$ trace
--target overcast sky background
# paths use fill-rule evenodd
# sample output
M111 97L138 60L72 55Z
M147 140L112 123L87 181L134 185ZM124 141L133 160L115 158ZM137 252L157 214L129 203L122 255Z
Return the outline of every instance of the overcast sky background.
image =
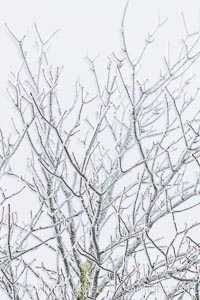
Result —
M33 30L33 24L37 23L39 29L41 34L44 38L48 37L55 29L61 29L51 44L51 48L49 52L51 63L56 66L64 65L64 69L60 84L61 101L66 102L70 100L74 93L74 85L75 81L79 76L81 81L88 89L92 88L92 82L89 67L84 58L88 54L92 59L98 54L100 54L99 63L97 62L100 78L104 78L104 71L106 68L106 59L113 51L118 52L121 46L120 37L120 28L122 15L126 0L19 0L15 1L7 0L0 0L0 128L9 133L10 119L15 113L13 107L6 96L5 92L10 71L17 72L20 65L20 58L15 44L5 28L4 23L6 22L19 39L28 29L30 32L30 48L34 41ZM168 22L161 30L157 36L155 45L150 48L148 54L145 58L145 66L144 70L149 78L153 80L159 72L160 66L163 62L163 57L166 53L168 41L171 43L171 53L172 59L178 54L178 50L182 36L185 34L181 13L183 12L190 32L200 30L200 0L170 0L166 1L156 0L131 0L127 14L125 26L128 43L128 47L133 59L140 51L146 35L155 25L158 15L162 19L168 18Z

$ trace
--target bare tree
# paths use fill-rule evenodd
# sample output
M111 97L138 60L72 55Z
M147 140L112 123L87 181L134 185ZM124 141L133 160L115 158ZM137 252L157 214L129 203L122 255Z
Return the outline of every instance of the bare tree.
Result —
M172 63L168 58L164 58L165 65L160 72L160 76L153 84L140 80L140 66L149 46L164 23L159 21L154 30L148 34L139 56L133 59L127 48L124 26L127 8L126 6L121 24L122 48L118 53L112 53L108 60L106 77L103 83L99 80L96 59L87 58L95 83L96 94L92 95L77 81L75 87L75 99L71 106L63 109L57 93L62 67L53 67L48 59L47 49L56 32L44 41L36 24L35 29L38 49L37 67L29 60L24 45L27 34L19 39L6 24L8 32L20 51L22 63L19 71L16 75L12 74L7 92L16 110L16 116L13 124L15 133L7 140L1 131L1 179L9 177L18 182L19 189L9 194L5 193L2 182L1 194L0 287L8 299L75 299L79 300L90 299L157 299L154 293L159 293L159 299L199 299L199 275L200 245L198 239L199 221L194 219L191 224L180 222L188 211L192 212L198 208L200 203L198 199L200 191L199 177L200 155L199 137L200 131L199 88L189 90L193 78L188 72L200 57L199 43L200 33L190 34L184 21L186 36L182 39L180 53L176 61ZM26 222L18 217L18 213L12 209L12 202L17 195L23 197L24 190L29 191L31 197L35 197L35 206L30 208L31 212ZM18 151L23 152L23 142L28 143L28 165L25 177L17 173L12 166L12 159ZM161 224L162 220L169 229L170 238L167 242L163 236ZM47 262L41 261L40 256L45 250ZM191 107L196 107L188 118L188 112Z

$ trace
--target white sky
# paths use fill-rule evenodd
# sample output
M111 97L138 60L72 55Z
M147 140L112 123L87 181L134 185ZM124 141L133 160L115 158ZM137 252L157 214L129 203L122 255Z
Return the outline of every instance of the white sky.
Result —
M64 65L64 73L61 82L61 93L64 101L73 95L74 87L74 83L78 76L85 84L92 85L88 73L89 68L84 60L85 54L93 58L100 53L101 55L101 62L105 62L106 68L106 56L110 55L112 51L116 51L120 49L120 28L122 13L126 0L15 0L0 0L0 114L0 125L4 130L8 129L10 122L10 117L14 115L14 111L5 95L5 91L9 74L12 69L15 73L18 69L20 61L16 47L5 29L4 22L6 22L18 37L22 36L26 31L32 29L35 21L41 32L42 36L46 37L56 29L61 29L52 44L50 55L53 64L58 65ZM146 60L147 68L150 76L154 76L154 73L159 71L159 67L164 53L166 54L166 46L168 41L171 40L172 55L176 53L181 38L184 33L183 24L181 16L181 12L183 12L188 25L188 29L192 31L196 31L200 29L200 0L131 0L127 15L126 26L126 32L128 39L128 45L133 56L141 49L142 43L147 32L153 28L156 22L156 16L159 14L161 19L168 18L168 22L158 36L158 42L153 49L154 50ZM104 68L102 64L99 69Z

